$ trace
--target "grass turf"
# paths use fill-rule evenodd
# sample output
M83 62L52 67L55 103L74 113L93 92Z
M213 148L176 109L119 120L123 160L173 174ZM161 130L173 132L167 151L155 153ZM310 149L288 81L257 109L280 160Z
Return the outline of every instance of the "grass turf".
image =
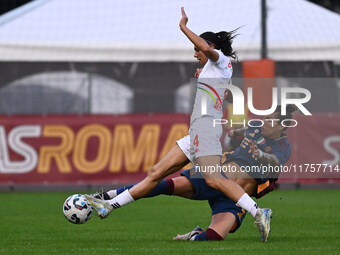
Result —
M0 215L0 254L173 254L315 254L340 254L340 223L339 219L340 205L339 201L340 190L297 190L293 191L276 191L258 201L262 207L271 207L274 212L271 228L270 238L266 244L261 243L258 231L253 225L253 219L248 214L241 227L235 234L230 234L223 242L206 242L172 241L172 237L179 233L186 233L198 225L206 229L210 221L210 210L206 201L192 201L180 198L162 196L138 201L116 211L105 220L101 220L94 215L90 221L82 225L75 225L68 222L62 214L62 204L70 193L0 193L1 204Z

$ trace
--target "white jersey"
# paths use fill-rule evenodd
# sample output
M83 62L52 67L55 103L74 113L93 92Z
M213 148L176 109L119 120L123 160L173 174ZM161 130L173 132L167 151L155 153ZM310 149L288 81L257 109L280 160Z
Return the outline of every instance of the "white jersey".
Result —
M226 56L219 50L215 50L219 55L218 61L214 62L209 59L203 68L198 78L197 83L197 88L193 110L191 117L190 123L204 115L211 116L215 117L217 119L221 119L223 115L222 106L226 90L232 76L232 67L230 59ZM202 112L202 103L206 102L206 108L205 106ZM222 85L226 85L221 88L216 88L216 85Z

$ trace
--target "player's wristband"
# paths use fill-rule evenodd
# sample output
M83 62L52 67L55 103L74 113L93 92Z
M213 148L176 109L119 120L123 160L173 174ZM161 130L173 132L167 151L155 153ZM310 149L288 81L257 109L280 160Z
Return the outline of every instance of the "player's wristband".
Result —
M261 159L262 158L264 154L263 151L262 152L259 148L258 150L258 159Z

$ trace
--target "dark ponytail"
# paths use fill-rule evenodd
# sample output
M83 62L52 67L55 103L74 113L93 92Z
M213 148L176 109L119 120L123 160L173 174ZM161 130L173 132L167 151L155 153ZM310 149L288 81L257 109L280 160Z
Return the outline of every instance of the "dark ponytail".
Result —
M221 38L221 51L222 51L224 55L228 56L234 59L237 59L237 52L233 50L232 46L233 40L238 34L235 34L237 30L237 29L234 30L229 32L223 31L216 33L217 36Z
M209 45L213 45L215 49L220 50L221 50L223 54L230 57L234 59L237 59L237 52L233 50L232 46L233 40L238 34L235 34L238 29L239 28L236 29L229 32L223 31L217 32L219 33L209 32L211 31L207 32L201 34L200 37L206 40L206 41Z

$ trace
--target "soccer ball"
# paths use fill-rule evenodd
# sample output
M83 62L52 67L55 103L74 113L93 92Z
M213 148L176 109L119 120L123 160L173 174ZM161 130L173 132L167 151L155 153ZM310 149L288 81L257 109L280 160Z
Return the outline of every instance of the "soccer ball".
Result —
M67 220L75 224L81 224L87 222L91 217L93 212L91 204L89 203L83 195L79 194L75 194L70 196L66 199L66 200L63 205L63 213Z

